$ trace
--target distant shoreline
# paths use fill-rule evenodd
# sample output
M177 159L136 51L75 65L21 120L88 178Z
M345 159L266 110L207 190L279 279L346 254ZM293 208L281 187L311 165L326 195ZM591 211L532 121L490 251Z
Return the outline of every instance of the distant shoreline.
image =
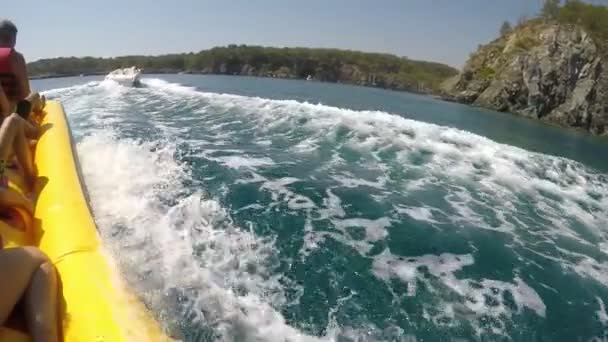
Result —
M56 74L38 75L30 76L29 79L32 80L58 78L77 77L82 75L83 76L99 76L107 74L98 72L97 73L93 73L75 74Z
M418 93L438 94L443 81L458 74L458 70L445 64L426 61L413 60L406 57L380 53L372 53L350 50L311 48L282 48L231 44L227 46L214 48L193 53L185 53L154 56L126 56L107 58L85 57L63 57L37 60L28 64L28 70L33 79L87 75L103 75L120 68L135 66L149 73L167 74L172 73L211 75L232 75L266 77L272 78L313 80L325 82L352 84L386 89L410 91Z
M256 77L272 79L279 79L292 80L307 81L306 78L275 76L249 75L213 73L185 71L170 71L164 70L162 71L156 71L142 72L143 75L202 75L225 76L248 77ZM314 80L309 80L316 82L334 84L340 84L358 86L369 88L379 89L417 94L422 95L427 95L437 99L452 102L457 102L448 97L446 97L439 93L434 91L419 91L415 89L399 89L384 87L379 85L359 84L349 82ZM106 76L110 71L107 72L93 72L78 74L74 74L70 73L66 74L57 74L37 75L29 77L30 80L40 80L45 79L60 78L96 76Z

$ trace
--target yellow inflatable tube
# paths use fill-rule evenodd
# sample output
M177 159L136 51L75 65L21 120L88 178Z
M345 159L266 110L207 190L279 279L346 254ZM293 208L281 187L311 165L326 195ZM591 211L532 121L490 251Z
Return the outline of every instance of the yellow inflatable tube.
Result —
M49 256L56 266L61 282L62 290L60 294L61 323L64 340L69 342L84 341L108 342L131 341L165 341L169 340L146 308L126 287L110 257L104 251L79 176L79 168L72 142L70 129L62 105L50 100L45 109L46 113L41 124L43 131L36 148L35 159L39 174L37 187L38 198L33 222L25 229L15 229L10 223L0 221L0 231L7 246L28 244L37 246ZM0 341L28 341L27 335L6 327L0 329ZM14 173L10 175L12 186L18 189L22 183Z

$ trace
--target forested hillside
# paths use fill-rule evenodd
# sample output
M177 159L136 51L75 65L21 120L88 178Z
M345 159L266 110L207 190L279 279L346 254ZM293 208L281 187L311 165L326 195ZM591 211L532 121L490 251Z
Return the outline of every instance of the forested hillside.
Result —
M128 56L112 58L77 57L44 59L29 64L29 71L32 76L54 76L105 73L118 68L134 66L138 66L148 73L184 72L189 73L240 75L268 77L311 79L329 82L339 82L401 90L432 92L436 90L444 79L457 74L457 69L438 63L412 60L394 55L333 49L289 48L280 48L239 45L230 45L226 47L218 47L194 53L157 56Z

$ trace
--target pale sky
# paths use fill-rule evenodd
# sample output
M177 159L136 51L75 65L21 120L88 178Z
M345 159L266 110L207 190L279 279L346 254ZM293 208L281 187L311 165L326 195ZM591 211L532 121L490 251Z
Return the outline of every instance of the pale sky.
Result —
M91 1L85 0L12 0L9 6L3 6L2 14L16 23L19 29L18 47L30 61L42 58L62 56L99 56L104 57L131 54L158 54L197 51L231 43L273 46L331 47L376 52L386 52L411 58L441 62L460 67L478 44L493 40L503 20L515 22L522 16L532 16L538 13L542 0L266 0L176 0L172 1L116 0Z

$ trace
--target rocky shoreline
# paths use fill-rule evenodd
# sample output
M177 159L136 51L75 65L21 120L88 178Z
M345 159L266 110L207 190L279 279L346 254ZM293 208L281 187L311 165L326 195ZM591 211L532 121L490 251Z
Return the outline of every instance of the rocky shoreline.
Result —
M448 100L516 114L553 123L565 127L572 127L597 135L608 135L608 59L591 34L579 26L554 23L541 20L535 20L522 25L511 32L486 45L481 46L471 57L459 75L444 82L442 98Z

